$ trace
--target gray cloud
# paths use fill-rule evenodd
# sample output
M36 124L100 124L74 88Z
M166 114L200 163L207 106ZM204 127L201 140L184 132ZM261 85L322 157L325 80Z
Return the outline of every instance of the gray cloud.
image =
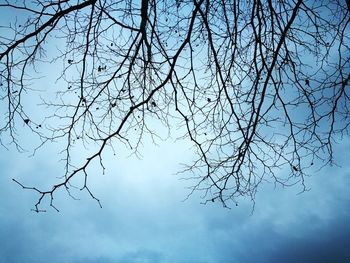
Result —
M188 192L184 188L187 182L180 181L172 174L179 168L174 165L183 154L180 150L170 159L166 145L145 156L144 160L134 165L136 161L132 159L112 161L114 165L107 165L110 169L106 176L97 176L90 178L94 192L102 200L103 210L84 193L79 194L80 201L74 201L67 198L64 192L58 195L56 200L61 212L57 213L50 210L45 214L36 214L28 211L36 197L31 193L20 189L11 181L12 177L21 176L26 166L31 174L43 178L48 170L54 175L59 169L52 163L46 163L46 169L40 170L41 161L32 163L24 158L11 158L18 155L0 155L0 163L2 174L0 178L0 240L1 244L0 257L4 262L13 262L40 263L49 260L53 263L74 262L102 263L127 262L196 263L215 263L288 262L345 262L350 260L347 248L350 242L350 198L348 194L348 188L350 184L349 167L337 168L327 168L320 173L308 179L307 184L313 187L310 191L297 196L298 187L287 189L275 189L267 184L260 189L254 214L250 216L251 204L245 201L240 202L239 206L228 210L215 203L204 206L196 196L185 202L181 202ZM158 167L156 160L160 156L167 156ZM21 178L28 179L26 175Z

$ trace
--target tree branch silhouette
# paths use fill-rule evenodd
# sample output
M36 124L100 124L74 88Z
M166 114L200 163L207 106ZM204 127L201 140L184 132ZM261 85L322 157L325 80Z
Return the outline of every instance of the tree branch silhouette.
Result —
M15 145L19 151L23 150L17 130L24 124L41 142L38 149L54 141L64 142L62 153L65 165L62 178L48 190L27 186L16 179L12 180L24 189L36 192L39 198L33 210L41 213L44 199L50 200L50 206L58 211L53 202L57 191L64 188L73 199L72 191L78 189L86 191L101 205L100 200L95 197L88 182L90 168L96 162L105 171L102 155L110 149L116 153L123 143L136 155L145 136L150 136L155 141L160 136L151 124L151 120L157 120L171 132L173 123L180 123L184 139L191 141L196 150L196 158L183 169L184 177L193 183L189 195L197 191L203 192L204 203L218 201L225 207L238 203L240 197L247 197L254 201L258 186L265 180L286 186L298 184L305 190L304 179L310 167L317 163L320 167L334 163L333 144L349 132L349 91L350 67L349 24L350 20L349 1L338 0L326 1L277 1L165 0L113 1L109 0L67 1L36 0L32 3L0 1L0 10L17 14L16 19L3 24L0 29L5 33L0 38L0 63L1 101L4 106L5 118L0 127L0 141L3 146ZM55 100L43 99L42 105L46 106L47 115L40 119L25 108L23 101L33 93L40 75L36 67L58 63L62 66L61 71L55 76L58 88ZM74 178L81 178L81 186L75 187Z

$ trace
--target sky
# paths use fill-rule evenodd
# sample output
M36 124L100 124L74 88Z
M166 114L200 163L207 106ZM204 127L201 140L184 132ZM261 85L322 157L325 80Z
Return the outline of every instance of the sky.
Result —
M226 209L216 202L203 205L200 193L196 193L186 200L191 182L181 179L182 175L175 174L182 168L180 164L192 160L193 149L189 149L187 141L175 141L171 138L165 141L158 141L159 147L147 141L141 149L143 157L139 159L119 151L118 156L104 160L107 170L103 176L99 170L91 171L89 184L94 195L101 200L102 208L83 191L74 192L79 200L73 200L61 191L54 200L59 212L49 208L45 214L31 211L38 197L34 192L21 189L12 179L34 186L43 186L62 173L62 163L58 163L60 145L50 144L31 157L30 152L18 153L13 146L6 149L0 146L0 263L66 263L70 262L85 263L267 263L275 262L294 263L310 263L314 262L333 263L350 262L350 188L349 138L345 138L335 146L335 156L338 166L326 167L321 170L310 170L310 177L306 178L306 185L310 190L300 194L301 185L282 189L266 182L261 184L255 200L255 208L250 200L240 200L239 205ZM24 123L19 133L24 136L24 141L31 141Z
M142 159L123 156L105 161L108 168L105 175L96 173L90 182L93 192L102 202L103 209L83 192L79 193L80 200L72 200L63 194L54 199L60 212L50 209L45 213L37 213L30 211L37 199L34 193L20 189L11 179L16 178L25 182L42 181L55 174L60 174L54 147L39 152L35 158L28 157L28 153L20 154L13 150L0 149L0 262L50 262L54 263L73 262L104 263L114 262L137 263L152 262L209 263L220 262L224 263L279 262L350 262L350 197L348 190L350 183L350 165L347 160L350 140L345 140L338 144L336 150L338 163L342 167L327 167L320 171L316 171L306 180L310 191L299 194L300 185L284 189L275 188L272 184L264 183L257 194L255 208L252 214L252 203L247 200L240 202L239 206L226 209L217 203L203 205L199 196L195 195L184 201L188 191L189 182L183 180L175 173L181 168L178 164L191 158L191 151L187 150L186 142L174 142L170 139L157 145L145 144Z

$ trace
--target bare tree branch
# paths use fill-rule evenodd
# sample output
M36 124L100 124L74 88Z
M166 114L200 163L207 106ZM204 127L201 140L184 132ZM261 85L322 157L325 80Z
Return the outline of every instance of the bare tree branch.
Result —
M304 179L312 165L319 167L334 163L333 148L335 142L348 134L350 121L349 100L350 63L349 28L349 1L340 0L324 1L279 0L253 1L196 0L158 1L154 0L122 1L101 0L87 1L63 1L35 0L29 4L25 1L0 1L0 9L5 12L9 9L18 15L13 20L1 26L0 49L0 94L5 118L0 127L0 143L7 148L13 144L22 152L23 146L20 142L20 129L27 128L41 141L35 151L55 140L63 145L61 155L65 165L61 179L48 190L43 190L39 187L29 187L16 179L12 180L24 189L36 192L39 196L34 211L42 212L43 200L49 199L52 208L58 211L54 204L55 193L60 189L65 189L68 195L74 198L73 191L84 190L101 205L100 201L89 188L89 169L97 162L104 173L103 155L110 150L117 153L123 143L136 156L146 135L156 142L160 135L151 124L155 119L171 132L174 123L180 123L183 134L182 139L190 140L196 150L196 158L187 164L183 170L184 178L191 181L190 195L197 190L203 193L204 203L218 201L225 207L238 203L240 197L247 197L254 201L258 187L264 180L287 186L300 184L305 191ZM37 116L26 108L24 101L36 92L41 75L37 69L49 65L61 65L61 71L55 75L55 98L44 95L52 92L49 88L42 92L42 103L38 107L43 116ZM81 186L74 182L80 177Z

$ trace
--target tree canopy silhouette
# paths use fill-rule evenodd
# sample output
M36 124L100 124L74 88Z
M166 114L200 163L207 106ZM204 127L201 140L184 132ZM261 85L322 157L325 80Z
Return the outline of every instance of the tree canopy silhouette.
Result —
M52 0L12 1L0 0L0 12L9 16L1 19L0 52L1 109L4 114L1 121L0 138L3 146L15 145L21 151L18 130L24 126L42 141L38 148L53 141L64 141L63 158L66 164L62 179L48 189L28 186L14 178L21 187L37 192L38 198L34 211L42 211L42 201L47 198L54 209L53 198L58 189L64 189L71 195L73 178L80 177L84 180L79 189L85 190L100 203L90 190L88 182L89 168L97 159L104 171L102 155L110 149L116 153L123 143L135 154L146 135L156 140L159 135L152 125L154 119L170 131L179 125L183 132L182 138L193 143L197 158L182 171L193 183L192 191L203 191L204 201L220 201L225 207L237 202L239 197L248 197L253 200L259 184L266 179L285 186L299 183L304 187L304 178L309 168L316 162L322 166L333 162L333 147L336 139L348 134L350 121L349 104L350 54L349 1L341 0L265 0L233 1L217 0ZM34 115L23 102L34 94L46 65L55 65L57 72L50 72L52 83L46 83L48 93L57 88L55 99L42 101L41 106L46 106L46 116ZM80 154L72 154L78 149Z

